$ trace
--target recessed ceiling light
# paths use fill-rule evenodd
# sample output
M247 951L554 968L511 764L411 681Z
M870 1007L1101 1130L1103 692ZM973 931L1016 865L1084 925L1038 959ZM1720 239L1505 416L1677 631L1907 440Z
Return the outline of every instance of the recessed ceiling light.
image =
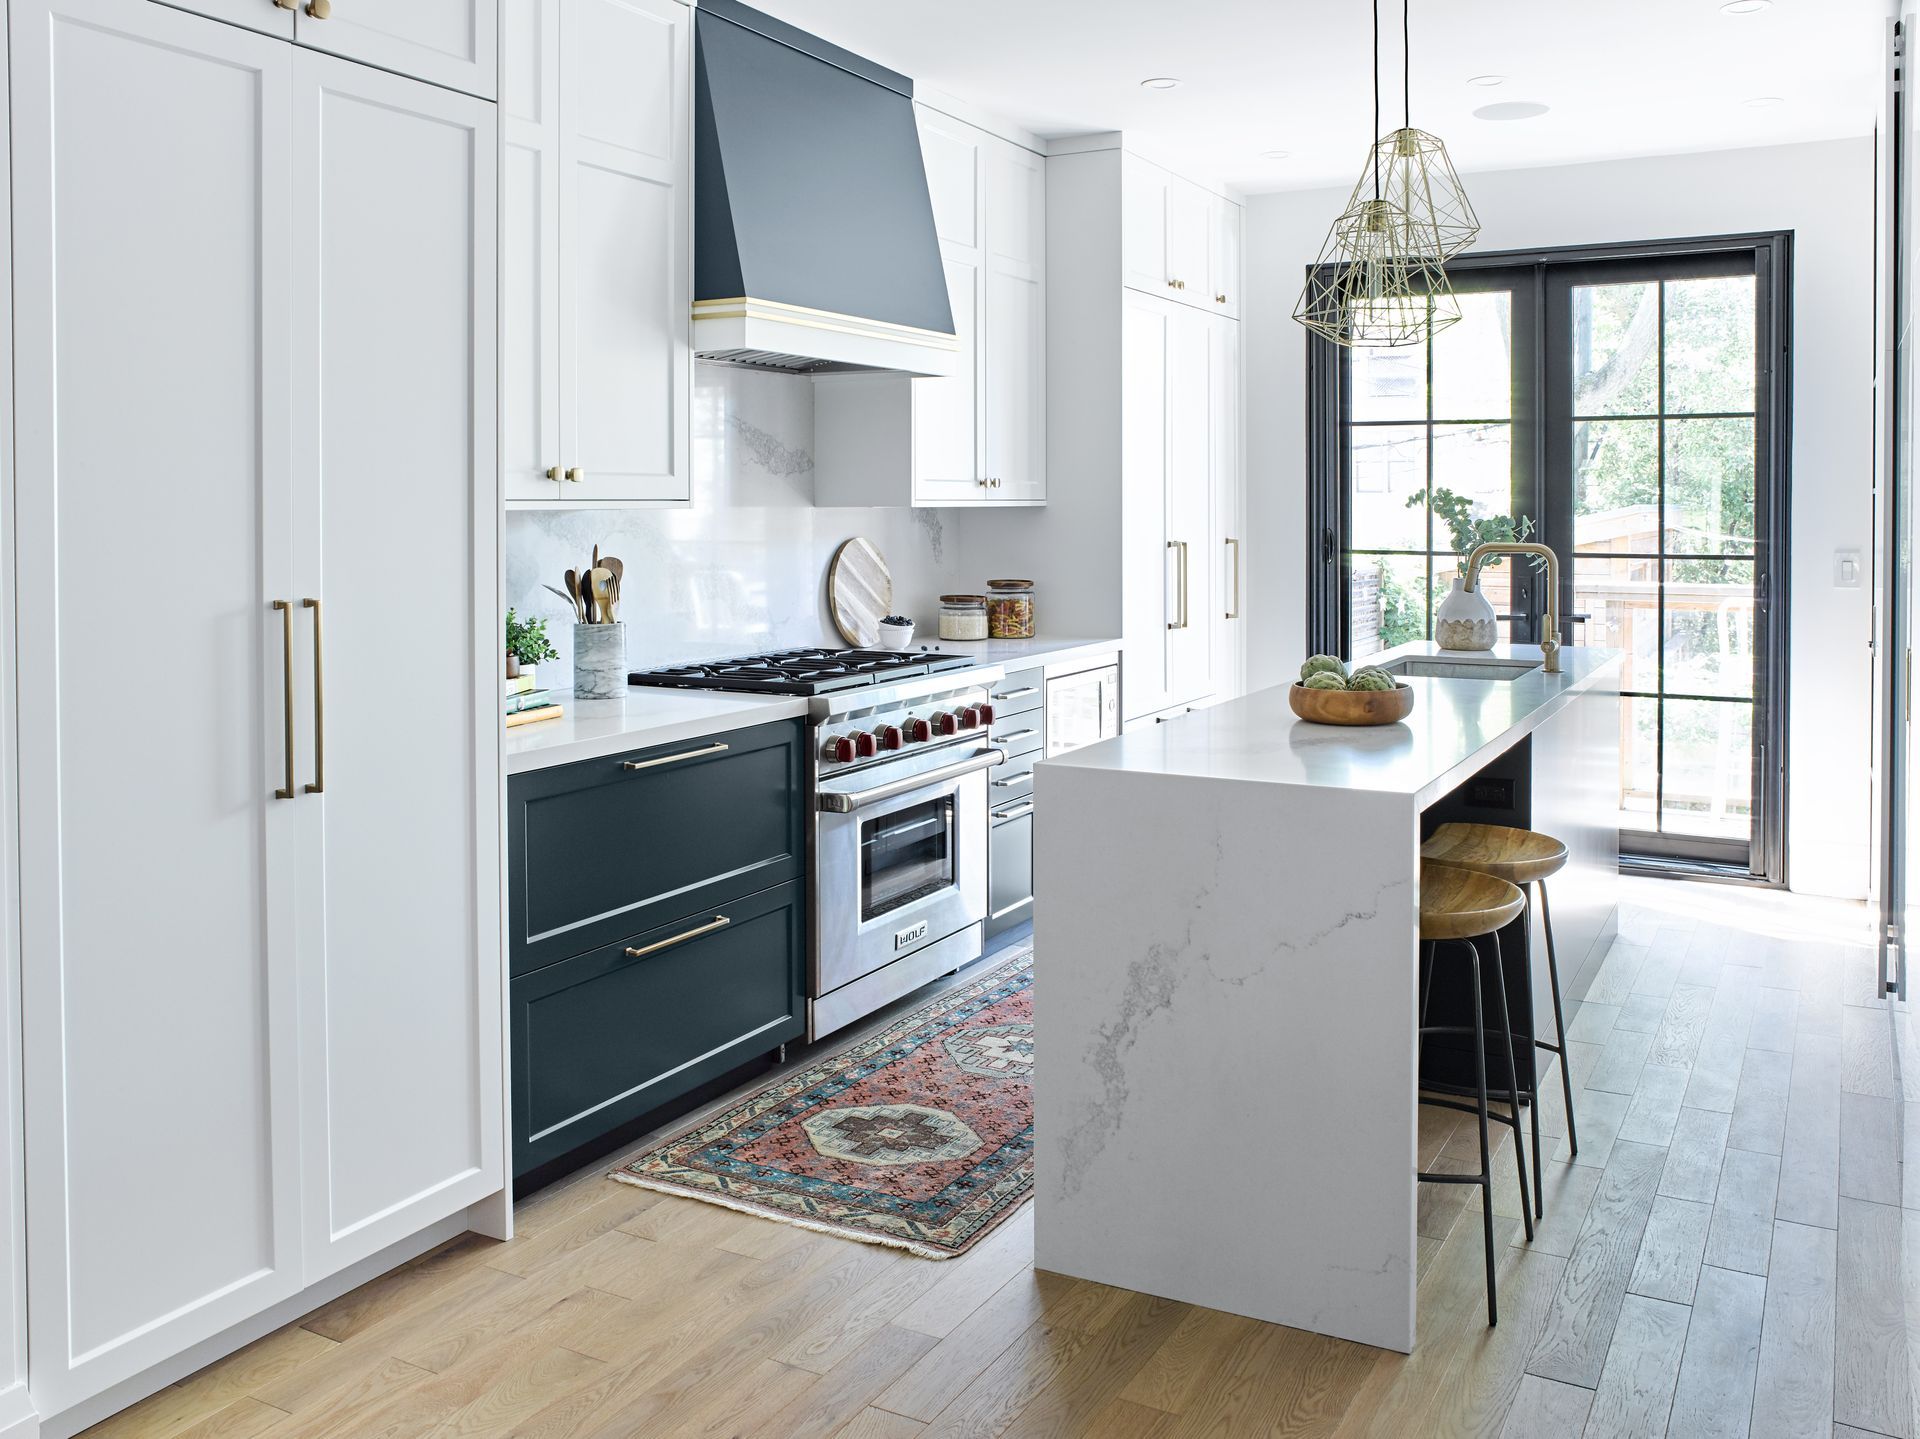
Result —
M1783 97L1768 95L1749 98L1743 103L1750 108L1760 109L1776 107L1785 103Z
M1285 150L1271 150L1261 153L1260 158L1265 160L1274 161L1290 159L1293 152Z
M1771 8L1772 0L1727 0L1720 6L1722 13L1737 16L1742 16L1760 13Z
M1470 77L1467 83L1472 86L1484 88L1491 88L1499 86L1505 83L1506 79L1505 75L1491 74Z
M1176 78L1163 76L1144 79L1140 83L1142 87L1157 90L1170 90L1177 87L1181 82Z
M1492 121L1514 121L1534 118L1548 113L1550 107L1540 102L1520 101L1492 103L1478 108L1471 113L1477 118Z

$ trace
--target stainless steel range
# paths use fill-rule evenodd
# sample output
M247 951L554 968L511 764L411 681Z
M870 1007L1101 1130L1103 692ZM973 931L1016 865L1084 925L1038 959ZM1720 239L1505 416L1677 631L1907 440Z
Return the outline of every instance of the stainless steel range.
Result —
M1006 757L989 744L990 688L1005 671L941 652L810 649L635 673L632 684L807 695L812 733L809 768L811 943L808 1038L831 1034L920 986L980 957L987 906L987 769Z

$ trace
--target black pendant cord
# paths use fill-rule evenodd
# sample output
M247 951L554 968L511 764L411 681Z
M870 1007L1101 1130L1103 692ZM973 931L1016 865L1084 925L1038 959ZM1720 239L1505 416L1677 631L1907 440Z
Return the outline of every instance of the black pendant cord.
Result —
M1373 0L1373 132L1375 139L1373 147L1373 173L1376 202L1381 198L1378 145L1380 126L1380 97L1381 93L1379 57L1380 48L1379 31L1379 0Z
M1410 109L1410 0L1403 0L1403 127L1411 130Z

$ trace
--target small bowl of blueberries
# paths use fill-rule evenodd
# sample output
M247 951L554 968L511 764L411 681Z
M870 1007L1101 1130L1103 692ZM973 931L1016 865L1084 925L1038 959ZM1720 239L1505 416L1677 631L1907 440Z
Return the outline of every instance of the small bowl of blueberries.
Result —
M893 650L905 650L911 647L914 631L914 621L910 618L898 615L888 615L878 622L879 645L883 648Z

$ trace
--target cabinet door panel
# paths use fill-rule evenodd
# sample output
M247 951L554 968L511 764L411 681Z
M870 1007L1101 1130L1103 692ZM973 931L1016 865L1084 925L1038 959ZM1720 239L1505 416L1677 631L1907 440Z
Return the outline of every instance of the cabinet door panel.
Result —
M559 352L560 0L504 0L507 42L500 111L502 134L502 471L508 500L564 500L566 482L547 473L562 467L559 416Z
M1122 400L1123 418L1122 490L1123 566L1123 622L1127 671L1125 703L1129 717L1165 708L1169 701L1167 668L1169 605L1176 553L1168 547L1168 509L1167 402L1169 319L1174 310L1168 302L1131 294L1124 299Z
M675 0L577 0L564 8L561 27L563 76L560 200L560 380L564 465L583 476L563 489L568 502L689 499L688 441L691 395L687 11Z
M502 1181L500 983L497 495L494 478L495 112L484 101L306 53L297 60L296 230L315 244L296 286L296 454L302 467L301 567L324 604L324 793L303 795L308 853L300 889L306 1217L312 1277L335 1271L500 1188ZM398 674L406 683L406 722L391 718ZM308 699L322 674L318 663L300 675ZM317 644L320 618L308 610L299 621Z
M1240 313L1242 224L1243 214L1241 207L1223 197L1213 196L1211 200L1211 257L1209 290L1216 312L1235 319Z
M1247 585L1247 555L1240 448L1241 334L1238 322L1216 317L1210 325L1209 414L1212 438L1211 463L1215 535L1211 549L1218 562L1218 578L1214 592L1214 692L1225 699L1238 696L1243 690Z
M973 502L981 493L978 480L983 472L979 449L979 343L987 283L975 254L943 242L943 260L958 343L957 371L950 376L916 378L911 381L914 410L913 498L920 503L943 504Z
M1129 154L1122 156L1122 249L1123 283L1128 287L1156 295L1169 294L1171 273L1168 243L1168 186L1172 177L1160 168Z
M308 13L303 2L296 19L295 36L301 45L490 99L497 94L498 17L495 0L334 0L327 18L318 20Z
M17 0L11 7L16 310L18 663L35 688L19 717L23 993L33 1388L42 1412L59 1411L266 1308L300 1288L292 924L296 805L273 797L283 780L281 622L268 601L290 596L287 323L291 232L288 188L290 45L141 0ZM147 703L102 702L107 677Z
M281 7L272 0L160 0L180 9L289 40L293 39L295 14L293 9Z
M1212 517L1211 426L1209 404L1209 317L1188 309L1170 317L1168 327L1167 376L1167 535L1181 546L1175 567L1173 608L1167 637L1168 701L1185 704L1212 692L1212 634L1215 622L1218 566Z
M1044 160L1024 149L996 139L990 141L987 169L989 251L988 255L984 382L986 473L994 483L986 496L995 501L1037 501L1045 499L1045 437Z
M1173 297L1185 303L1213 309L1212 293L1208 288L1211 269L1210 243L1212 195L1189 181L1169 177L1166 195L1168 248L1167 273Z

